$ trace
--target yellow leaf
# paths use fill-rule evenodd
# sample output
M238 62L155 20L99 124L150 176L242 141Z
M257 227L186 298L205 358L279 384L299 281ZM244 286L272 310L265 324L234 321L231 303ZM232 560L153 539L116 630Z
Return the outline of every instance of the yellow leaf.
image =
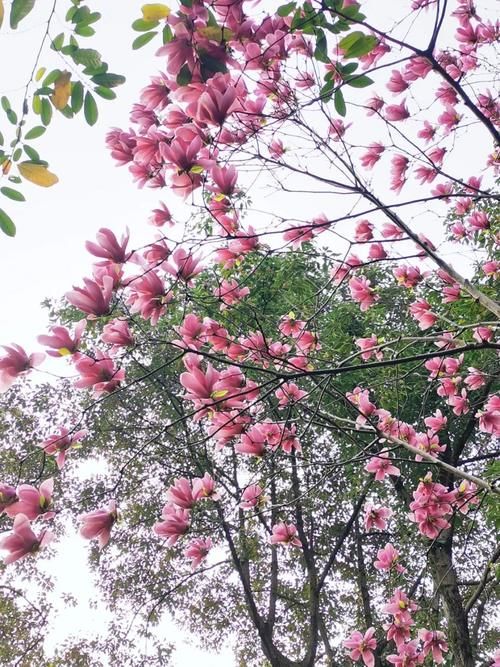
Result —
M147 4L142 7L142 14L145 21L151 22L160 20L168 17L170 13L170 8L163 4Z
M68 102L71 92L71 73L63 70L54 83L54 92L51 97L51 101L56 109L60 110L65 108Z
M46 71L46 68L44 67L40 67L36 73L35 77L35 81L38 82L41 80L44 75Z
M67 356L72 354L72 352L67 348L63 347L58 349L60 356Z
M4 15L4 9L3 0L0 0L0 27L2 26Z
M56 175L49 171L48 168L42 165L29 162L22 162L17 165L19 172L23 178L37 185L44 187L49 187L57 183L59 179Z
M233 32L227 28L218 26L205 26L197 31L204 37L210 40L220 42L227 41L233 37Z
M192 166L190 170L190 173L196 174L200 174L204 172L204 167L200 165L196 165L196 164Z
M214 399L222 398L227 395L229 390L225 389L224 390L220 390L214 391L211 393L211 398Z

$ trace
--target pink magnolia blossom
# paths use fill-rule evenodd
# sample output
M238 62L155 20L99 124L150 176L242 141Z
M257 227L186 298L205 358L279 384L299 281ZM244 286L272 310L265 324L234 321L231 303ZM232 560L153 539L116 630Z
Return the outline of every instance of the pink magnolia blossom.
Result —
M377 506L367 503L364 507L364 526L367 531L371 531L374 527L382 531L386 529L387 525L387 520L393 515L392 511L387 507Z
M284 522L280 522L272 527L272 534L270 538L270 544L275 545L280 544L302 548L302 544L297 535L297 527L293 524L285 524Z
M382 260L388 257L386 250L381 242L375 242L370 244L369 252L368 254L368 258L374 260Z
M422 628L418 630L418 638L423 642L422 653L424 657L431 653L433 659L436 664L440 664L444 661L443 652L448 652L448 646L444 632L438 631L433 631Z
M398 563L399 557L399 552L395 549L391 543L387 543L385 547L377 552L377 558L373 563L375 568L379 570L385 570L389 571L395 569L397 573L401 573L405 571L405 568Z
M214 480L210 474L207 471L202 478L194 478L192 483L193 491L193 496L196 501L206 499L210 499L215 501L219 500L220 497L216 490L216 485Z
M213 545L211 538L196 538L191 541L183 552L185 557L191 559L191 564L192 570L195 570L207 556Z
M133 279L128 283L129 294L126 302L131 308L131 313L138 313L145 319L149 319L153 327L157 324L160 318L165 312L166 306L173 298L173 294L165 283L155 271L150 271L141 276Z
M65 297L69 303L88 315L92 317L100 317L109 313L114 286L114 281L109 275L102 278L102 285L88 278L84 278L85 287L81 288L76 287L71 291L66 293Z
M448 398L448 403L453 409L453 413L458 416L466 414L469 412L470 408L469 402L467 397L467 393L466 389L462 389L460 394L454 394Z
M76 324L73 336L64 326L55 326L51 327L51 335L41 335L37 337L38 342L43 345L50 348L47 352L48 356L57 357L68 356L77 353L80 340L87 323L85 318Z
M192 486L188 479L184 478L174 479L174 483L167 491L167 498L169 502L177 507L187 510L191 509L194 505L196 500L193 494Z
M375 659L373 651L375 651L377 647L377 643L375 637L375 629L372 627L368 629L364 635L358 631L353 632L343 643L344 647L350 650L349 656L352 660L357 662L361 659L366 667L374 667L375 663Z
M363 312L369 309L380 297L376 294L374 289L371 286L371 281L363 277L354 277L349 280L349 286L353 300L354 300L360 304L360 308Z
M389 105L385 107L385 116L386 120L394 122L405 120L410 115L407 107L406 106L406 100L403 100L400 104L396 105Z
M412 316L418 323L421 330L425 330L433 326L438 319L437 315L431 311L431 305L424 299L417 299L414 303L410 305L410 312Z
M229 306L234 305L250 294L250 289L247 287L240 287L236 280L229 280L223 279L219 287L215 288L213 292L214 295L223 302L220 307L222 311Z
M64 464L67 451L72 448L76 448L80 446L78 443L88 435L87 431L82 430L71 433L66 427L59 427L59 434L50 435L46 440L38 445L43 448L46 454L55 456L56 458L57 467L61 470Z
M241 501L239 507L243 509L251 509L258 506L265 500L265 496L263 494L263 490L261 486L257 484L251 484L245 488L243 492L241 497Z
M379 349L380 343L377 337L373 334L368 338L360 338L355 340L355 344L361 351L361 358L363 361L367 361L374 356L380 361L383 357L383 352Z
M241 454L261 457L265 454L266 435L264 434L260 425L253 425L247 432L242 434L240 439L235 446L235 451Z
M370 144L366 153L363 154L360 159L363 167L367 169L372 169L376 163L380 160L381 156L385 149L384 144L374 142Z
M190 526L190 514L188 510L180 508L176 508L169 504L165 504L162 513L163 521L155 524L153 528L154 532L161 537L166 538L168 546L172 546L177 542L179 538L187 532Z
M4 559L5 566L23 558L30 553L34 553L45 546L52 541L54 537L53 533L47 530L43 530L38 536L32 530L29 519L23 514L17 514L14 519L13 528L13 532L0 540L0 549L8 552Z
M391 463L388 450L384 449L376 456L370 459L370 461L366 464L365 469L368 472L375 474L375 480L380 481L385 479L386 475L395 476L400 476L400 470Z
M370 241L373 237L373 231L374 225L367 220L364 219L357 222L355 228L355 236L354 234L355 241L360 242Z
M135 344L134 338L126 319L117 318L104 326L101 336L102 341L113 346L112 349L113 353L114 353L123 347L129 347Z
M485 385L486 381L485 378L485 374L481 371L473 367L470 367L467 369L469 374L466 376L464 382L468 386L469 390L476 390Z
M102 228L97 232L97 243L87 241L85 245L86 249L93 255L97 257L102 258L107 262L122 264L127 261L130 256L127 252L127 246L129 238L128 229L126 234L124 234L119 242L114 234L110 229Z
M168 263L165 268L172 275L179 280L189 284L192 279L201 272L203 267L200 264L200 258L194 256L188 251L182 248L178 248L174 252L172 256L173 263Z
M16 493L18 500L5 508L5 512L9 517L14 517L18 514L22 514L29 520L33 520L42 515L47 519L53 518L56 514L51 510L54 481L52 477L41 483L39 489L29 484L22 484L17 488Z
M406 175L409 163L408 157L400 154L392 155L391 162L391 182L390 186L392 190L399 194L403 187L406 181Z
M393 270L393 274L395 277L399 285L401 285L407 288L412 288L416 286L424 277L421 272L418 266L414 266L400 265Z
M0 393L7 391L17 378L25 374L31 369L41 364L45 358L44 353L34 353L28 356L24 349L15 343L10 346L2 346L6 352L3 357L0 357Z
M492 395L488 400L484 406L484 410L477 412L475 416L479 418L479 429L484 432L489 433L495 436L500 436L500 395Z
M117 369L112 359L98 349L95 354L95 359L88 357L80 357L75 364L76 369L80 375L80 379L75 382L74 386L78 388L92 388L93 392L96 397L106 393L111 393L116 390L125 378L125 369Z
M3 513L8 506L16 502L17 502L18 498L15 487L9 485L4 483L0 483L0 514Z
M172 218L171 214L167 206L162 202L160 202L160 207L153 210L149 219L150 224L156 227L161 227L166 224L173 225Z
M278 399L278 405L283 407L291 403L295 403L301 400L304 396L308 395L306 391L300 389L295 383L291 382L292 383L284 383L275 393L275 395Z
M386 86L390 91L397 95L399 94L408 88L409 84L405 77L401 73L399 70L392 70L391 76Z
M455 491L455 498L453 504L456 509L463 514L467 514L471 505L479 504L480 500L477 486L472 482L463 479L462 481Z
M417 667L420 663L420 654L418 650L418 640L413 640L407 643L401 644L398 648L398 654L392 654L387 657L387 661L396 666L397 667Z
M447 417L442 414L441 410L437 409L434 414L435 415L425 418L424 421L425 425L433 432L437 432L442 429L446 427L447 423Z
M80 528L80 535L86 539L98 539L99 547L104 548L109 541L111 529L118 519L118 513L116 507L116 502L111 499L106 507L80 516L80 520L82 524Z

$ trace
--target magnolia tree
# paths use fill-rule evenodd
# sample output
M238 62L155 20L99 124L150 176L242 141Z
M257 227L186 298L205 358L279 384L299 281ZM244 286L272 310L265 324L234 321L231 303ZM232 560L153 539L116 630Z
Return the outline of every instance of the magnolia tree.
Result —
M495 541L500 411L497 329L498 220L494 193L499 110L493 90L492 60L499 29L487 16L494 7L466 1L422 0L388 3L329 0L269 8L232 0L208 3L184 0L177 9L148 4L133 27L140 32L135 47L157 40L160 73L145 87L131 113L131 130L111 129L106 141L115 161L127 167L138 185L161 189L170 200L152 212L153 239L131 243L128 232L103 227L86 249L98 261L53 313L53 327L38 339L51 357L65 357L75 377L72 387L31 389L19 378L36 370L44 356L9 344L0 360L0 380L9 404L3 438L15 443L3 455L8 473L1 488L5 559L12 582L44 561L52 538L72 529L94 543L90 553L102 600L114 609L104 647L112 664L166 664L168 647L158 626L167 613L212 649L231 642L242 665L305 666L317 665L497 665L494 605L499 551ZM186 203L179 216L171 214L175 194ZM35 396L29 416L21 412L27 395Z

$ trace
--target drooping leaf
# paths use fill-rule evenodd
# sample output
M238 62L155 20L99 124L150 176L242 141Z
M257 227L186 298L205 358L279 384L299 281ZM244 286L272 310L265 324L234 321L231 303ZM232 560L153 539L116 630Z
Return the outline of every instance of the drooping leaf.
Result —
M58 177L54 173L50 172L46 166L30 161L22 162L17 165L19 172L23 178L37 185L44 187L51 187L59 181Z
M346 78L346 82L350 86L357 88L363 88L368 86L372 84L373 80L369 77L365 75L361 75L352 77Z
M84 103L84 112L85 118L88 124L92 126L97 122L98 116L98 110L96 102L92 94L88 91L86 92Z
M14 223L12 220L3 209L0 209L0 230L5 234L10 237L14 237L16 233L16 228Z
M277 14L282 17L285 17L289 15L296 7L296 3L297 2L293 1L279 7L277 11Z
M5 196L14 201L24 202L26 200L25 199L24 195L20 192L12 188L8 187L2 187L1 189L0 187L0 192Z
M155 28L159 25L159 21L146 21L143 19L136 19L132 24L132 29L138 32L144 32L149 31Z
M346 114L346 106L343 94L341 89L337 88L334 95L334 105L337 112L340 116L344 117Z
M89 68L96 69L102 65L102 61L100 53L94 49L82 49L78 48L72 55L73 59L76 63L84 66Z
M21 20L23 20L33 9L35 4L35 0L13 0L11 7L10 16L10 25L11 29L16 30Z
M177 76L176 81L179 86L184 86L190 83L192 78L192 74L187 64L184 64L179 72Z
M71 92L71 73L64 70L56 80L54 86L54 91L51 97L52 103L56 109L61 110L65 108L69 100Z
M168 17L170 13L170 8L164 4L157 3L153 4L147 4L142 7L142 13L144 21L158 21Z
M101 74L97 74L91 77L91 79L96 85L103 86L107 88L112 88L116 87L125 83L126 79L124 76L112 73L103 73Z
M51 48L56 51L60 51L63 46L64 42L65 35L64 33L60 33L53 39L51 44Z
M27 140L32 140L37 138L43 135L46 130L47 129L43 126L36 126L29 130L24 137Z
M74 114L78 113L81 109L83 105L84 97L84 91L83 84L79 81L73 83L72 87L71 96L71 107Z
M50 122L52 117L52 106L47 98L41 98L41 110L40 114L43 125L47 126Z
M158 33L154 31L152 32L147 32L140 35L133 41L132 46L132 50L136 50L144 46L152 40Z
M94 92L104 99L109 100L117 99L116 98L116 93L112 90L103 86L97 86L94 90Z

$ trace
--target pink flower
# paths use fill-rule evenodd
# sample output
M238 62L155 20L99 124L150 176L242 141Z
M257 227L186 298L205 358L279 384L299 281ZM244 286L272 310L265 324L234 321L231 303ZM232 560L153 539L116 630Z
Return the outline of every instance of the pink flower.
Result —
M361 358L363 361L367 361L374 356L380 361L383 357L383 352L380 350L378 348L380 344L378 338L373 334L368 338L360 338L355 341L356 346L359 347L362 352L361 354Z
M370 116L375 114L381 110L385 103L383 99L377 95L375 95L364 103L368 110L366 115Z
M428 417L424 419L425 425L434 432L437 432L443 428L447 425L447 417L443 416L441 410L437 409L433 416Z
M54 481L52 477L41 483L39 489L29 484L22 484L17 488L16 493L18 500L5 508L6 515L14 517L18 514L22 514L29 520L33 520L44 514L46 519L52 519L56 514L51 510Z
M107 544L110 538L111 529L119 517L116 507L116 501L110 500L106 508L101 509L79 516L82 523L80 530L80 534L83 538L91 540L97 538L101 549Z
M154 532L161 537L166 538L168 546L174 545L182 535L188 531L190 524L190 514L188 510L180 508L176 508L169 504L166 504L163 509L162 514L164 521L156 523L153 528Z
M167 223L172 226L173 225L171 213L167 207L163 202L160 202L160 208L154 209L153 210L148 220L150 224L156 227L160 227Z
M0 514L3 513L8 506L18 501L18 499L15 488L9 485L4 483L0 483Z
M477 412L475 416L479 418L479 427L481 431L497 436L500 436L500 396L496 395L492 395L485 405L484 410Z
M468 413L470 408L468 399L467 398L467 391L464 389L462 389L460 394L451 395L448 399L448 404L453 407L453 413L458 416Z
M443 126L446 134L449 134L454 127L460 122L462 116L457 113L453 106L449 105L446 105L446 110L438 117L438 121L439 125Z
M424 299L417 299L417 301L410 305L410 312L413 318L419 323L419 327L421 330L425 330L433 326L438 319L437 315L432 312L430 304Z
M131 313L138 313L145 319L149 319L152 325L156 326L160 318L164 313L166 309L166 305L173 299L173 294L156 272L151 270L143 275L135 278L128 282L129 294L126 303L131 306Z
M392 570L393 568L399 573L405 572L405 568L398 564L399 552L388 542L385 547L377 552L377 560L374 561L374 567L379 570Z
M125 369L117 369L112 359L99 350L95 351L95 359L88 357L82 357L75 363L75 367L81 378L74 383L75 388L93 388L93 394L97 397L105 393L111 393L118 388L120 384L125 378Z
M113 353L117 351L122 347L128 347L134 345L134 338L129 328L128 321L124 319L118 318L104 326L101 336L102 341L113 346L112 350Z
M470 366L468 369L469 374L464 381L470 390L476 390L485 385L485 375L479 370Z
M114 233L110 230L106 228L101 228L97 234L97 244L93 242L87 241L85 245L88 252L95 256L102 258L108 263L124 264L130 256L126 250L129 238L128 229L126 234L122 236L120 243L117 239Z
M216 490L215 481L207 471L202 478L194 478L192 483L193 491L193 496L196 501L204 499L210 499L214 501L218 501L220 497Z
M194 256L189 252L181 248L179 248L172 254L173 264L168 263L165 268L168 272L179 280L188 283L197 275L201 272L203 267L200 264L200 258Z
M74 287L73 291L67 292L65 296L69 303L85 313L93 317L97 317L109 314L114 285L113 279L109 276L104 276L102 280L102 286L96 282L87 278L84 278L85 287L82 288Z
M424 657L432 652L432 657L435 663L440 664L444 661L442 653L448 651L448 646L446 642L446 638L444 632L427 630L424 628L418 629L418 637L423 642L422 653Z
M222 310L231 305L235 305L250 293L250 289L247 287L240 287L236 280L229 280L223 279L219 287L215 288L212 294L222 301L220 308Z
M354 240L358 242L363 242L371 240L373 237L373 224L367 220L363 219L356 223Z
M242 494L240 503L239 507L243 509L250 509L256 507L262 503L265 498L263 495L263 489L257 484L253 484L246 487Z
M53 348L46 353L53 357L61 357L76 354L80 340L87 323L84 319L76 324L73 337L65 327L61 326L55 326L51 327L52 335L41 335L37 337L38 342L44 346Z
M54 535L50 531L44 530L37 536L33 531L27 517L22 514L18 514L14 519L13 528L13 532L0 540L0 549L10 552L4 558L5 565L9 564L23 558L30 553L34 553L45 546L53 540Z
M390 655L387 657L387 661L399 667L417 667L420 662L420 654L418 650L418 643L416 639L405 644L402 644L398 647L399 653Z
M361 156L360 160L363 167L368 169L372 169L376 163L380 160L381 156L385 149L384 144L376 143L371 143L368 147L367 152Z
M396 476L400 476L400 471L396 466L392 465L389 453L385 448L376 456L370 459L370 461L366 464L365 469L368 472L375 474L375 480L380 481L384 480L386 475Z
M79 447L79 441L80 441L87 436L87 431L81 430L70 434L69 430L64 427L59 427L59 434L54 434L38 445L43 448L46 454L56 456L56 461L58 469L62 469L65 461L66 452L71 448L75 448Z
M364 635L358 631L353 632L343 643L344 647L350 650L349 656L352 660L357 662L362 659L363 663L366 667L374 667L375 663L375 660L373 652L377 647L377 643L374 637L375 629L371 626Z
M200 564L207 556L213 545L211 538L196 538L190 542L184 551L184 556L191 559L191 566L194 571Z
M285 149L281 140L279 139L273 139L270 143L268 147L271 157L276 160L279 160L285 152Z
M374 289L370 286L372 282L363 277L354 277L349 280L349 286L352 298L360 304L360 308L363 312L369 309L380 297L376 294Z
M398 283L398 284L410 289L416 286L423 278L420 270L418 266L413 267L405 265L400 265L393 270L393 273Z
M407 89L409 85L399 70L392 70L391 76L386 86L388 89L396 95L402 92Z
M9 346L1 346L6 350L6 354L0 358L0 393L7 391L17 378L42 363L45 358L44 353L32 353L29 357L22 347L16 344Z
M386 529L387 525L387 520L393 515L392 510L386 507L377 506L367 503L364 508L364 525L366 530L369 531L375 527L381 531Z
M385 111L385 116L386 120L394 122L400 121L404 120L410 116L409 112L406 106L406 100L404 100L398 105L390 105L386 106Z
M270 544L274 545L281 544L289 546L295 546L301 548L302 546L300 539L297 536L297 527L293 524L285 524L284 522L280 522L272 527L272 534L270 538Z
M388 257L386 250L381 242L375 242L370 244L368 258L374 260L382 260Z
M289 404L290 402L295 403L301 400L303 397L307 395L306 391L300 389L296 384L292 382L293 383L285 383L275 392L275 396L277 397L279 401L278 405L283 407Z
M247 432L242 434L239 442L235 446L235 451L241 454L262 457L265 452L266 437L261 428L260 425L254 425Z
M166 493L169 503L178 507L187 510L191 509L195 503L195 499L193 495L192 487L188 479L184 478L174 479L174 485L170 486Z

